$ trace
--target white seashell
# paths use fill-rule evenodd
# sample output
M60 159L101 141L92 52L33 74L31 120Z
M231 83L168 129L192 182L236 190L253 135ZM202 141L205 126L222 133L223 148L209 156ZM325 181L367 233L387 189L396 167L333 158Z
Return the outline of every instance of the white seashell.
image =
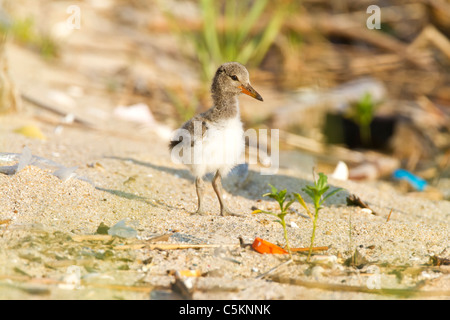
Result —
M331 176L333 178L337 180L341 180L345 181L348 180L349 174L349 170L347 165L343 161L339 161L334 171Z

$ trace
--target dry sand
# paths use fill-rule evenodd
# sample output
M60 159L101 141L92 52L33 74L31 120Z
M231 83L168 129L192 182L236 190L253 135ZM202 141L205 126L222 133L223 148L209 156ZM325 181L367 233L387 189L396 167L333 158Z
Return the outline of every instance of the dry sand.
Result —
M0 117L1 151L19 153L26 144L35 155L49 159L67 167L79 166L75 173L86 180L73 178L64 182L51 174L52 170L29 166L14 175L0 175L0 261L0 299L22 298L55 299L144 299L161 297L161 290L168 289L175 278L167 273L173 270L196 270L202 275L190 280L194 286L194 299L334 299L424 298L429 291L437 292L431 298L449 299L450 293L449 266L433 267L429 265L430 255L445 257L449 254L450 205L449 201L433 201L401 195L389 184L381 182L374 183L329 181L332 186L346 189L329 200L320 214L315 242L316 246L331 246L319 255L327 261L307 264L305 255L295 254L294 263L279 268L268 276L276 278L256 279L259 275L287 260L286 256L262 255L249 248L238 247L240 237L250 244L256 236L282 245L284 241L281 226L269 215L251 215L252 206L268 210L276 210L276 203L260 196L269 190L268 183L297 192L312 181L311 175L294 169L281 169L276 175L262 176L256 167L251 166L246 179L230 175L224 183L230 207L245 217L221 217L217 200L211 187L207 190L206 199L210 216L193 215L196 209L196 197L193 178L183 166L171 163L165 142L149 129L136 129L135 125L115 121L115 132L66 126L60 133L54 133L55 125L34 120L29 113ZM287 217L289 238L293 247L308 247L312 224L299 205L295 204ZM138 232L137 238L127 239L116 238L93 241L75 241L81 237L94 234L101 222L111 227L121 219ZM363 292L375 279L380 288L420 289L422 293L412 296L357 292L348 292L344 289L324 290L320 284L348 285ZM149 248L147 239L164 234L171 235L165 243L224 245L200 249L160 250ZM28 138L12 131L25 124L37 124L47 137L45 141ZM346 206L345 197L353 192L370 205L379 215L368 214L359 208ZM343 264L357 248L367 261L361 269ZM80 286L70 286L72 271L80 272ZM276 282L281 278L302 280L294 284Z

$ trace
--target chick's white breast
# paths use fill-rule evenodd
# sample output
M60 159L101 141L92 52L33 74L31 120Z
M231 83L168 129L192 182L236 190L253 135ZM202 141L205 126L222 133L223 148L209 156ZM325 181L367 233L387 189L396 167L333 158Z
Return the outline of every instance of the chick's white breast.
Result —
M220 170L223 175L227 174L240 160L245 148L244 133L241 121L239 117L223 120L218 122L208 123L206 132L201 140L199 139L195 141L194 148L202 148L197 150L198 154L201 154L201 161L197 163L194 163L191 169L196 174L201 175L218 170ZM199 144L201 141L201 147Z

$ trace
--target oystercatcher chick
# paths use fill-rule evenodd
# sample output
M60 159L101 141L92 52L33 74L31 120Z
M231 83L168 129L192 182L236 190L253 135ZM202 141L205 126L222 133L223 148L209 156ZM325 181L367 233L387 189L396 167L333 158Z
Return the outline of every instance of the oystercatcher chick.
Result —
M203 178L208 173L215 173L211 182L220 204L220 211L222 216L229 215L241 216L232 212L226 205L222 196L223 191L221 180L222 176L226 176L239 161L245 149L244 131L240 116L238 96L242 93L246 94L258 100L263 101L261 95L253 89L250 83L248 70L242 64L235 62L228 62L218 67L212 82L211 91L213 102L213 106L205 112L197 115L188 121L179 129L170 143L169 147L172 152L172 157L177 156L190 170L195 177L196 192L198 197L198 207L197 214L206 214L203 198L205 188Z

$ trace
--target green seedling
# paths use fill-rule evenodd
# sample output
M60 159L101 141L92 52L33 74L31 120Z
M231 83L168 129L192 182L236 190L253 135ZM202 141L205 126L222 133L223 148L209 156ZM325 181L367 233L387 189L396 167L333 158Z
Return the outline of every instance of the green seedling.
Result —
M376 106L377 106L371 94L368 92L358 100L353 106L351 114L351 118L358 124L360 132L361 140L365 145L369 145L371 140L371 130L370 126L373 120L375 112Z
M269 184L271 188L271 192L263 195L263 197L269 197L277 201L279 205L281 212L277 214L272 212L258 209L252 212L253 214L262 213L269 214L274 216L278 218L277 222L280 223L283 229L285 241L286 241L286 247L290 256L290 259L292 259L292 254L291 249L289 243L287 232L285 218L288 208L296 201L291 196L287 194L287 190L285 189L280 191L275 187Z
M313 227L311 239L310 247L307 260L309 261L311 255L315 237L315 234L318 216L319 216L319 212L322 208L322 206L327 199L334 195L338 192L342 190L342 187L331 191L325 195L329 188L327 181L327 177L324 173L319 173L319 178L317 181L314 176L314 186L309 185L302 189L311 199L314 205L314 216L310 211L301 195L298 193L294 193L294 196L300 204L306 211L309 216L313 222Z

